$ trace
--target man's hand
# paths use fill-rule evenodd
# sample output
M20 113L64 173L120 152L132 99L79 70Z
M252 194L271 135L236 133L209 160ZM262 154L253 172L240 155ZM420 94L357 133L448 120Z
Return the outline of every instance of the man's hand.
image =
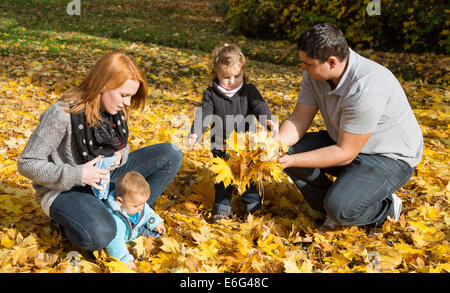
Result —
M280 164L285 168L291 167L312 168L325 168L339 166L343 166L351 163L360 152L372 134L352 134L339 129L339 135L337 144L315 149L310 151L289 155L283 155L279 160Z
M289 155L285 154L279 158L279 163L282 165L283 169L290 167L294 166L293 165L294 160L293 159L293 155Z
M306 132L310 126L315 116L318 111L318 107L299 103L298 101L291 115L287 119L283 121L276 136L274 138L281 141L289 146L291 146L298 142L303 136Z

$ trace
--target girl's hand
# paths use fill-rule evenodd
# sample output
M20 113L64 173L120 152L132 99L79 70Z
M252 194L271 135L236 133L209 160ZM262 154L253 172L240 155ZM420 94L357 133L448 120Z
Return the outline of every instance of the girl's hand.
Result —
M280 142L281 142L281 139L279 135L279 132L277 132L273 134L272 138L277 141Z
M153 229L160 234L164 234L166 231L166 229L163 223L160 223Z
M193 133L191 134L190 135L188 139L188 149L191 150L192 150L195 143L198 137L197 134Z
M115 161L113 163L109 169L111 171L115 169L120 165L122 157L122 155L120 151L115 151L117 152L113 152L115 153L113 154L117 156Z
M274 121L270 120L268 120L267 123L268 128L274 133L274 137L278 136L279 128L279 127Z
M85 184L89 185L99 190L101 190L105 187L101 187L97 184L103 184L107 183L109 170L107 170L95 167L94 165L101 160L102 156L100 155L94 159L88 162L83 165L82 174L82 183Z

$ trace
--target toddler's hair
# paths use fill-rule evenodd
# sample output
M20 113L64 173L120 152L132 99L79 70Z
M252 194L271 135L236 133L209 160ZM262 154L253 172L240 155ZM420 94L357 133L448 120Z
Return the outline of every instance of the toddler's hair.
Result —
M150 195L150 187L144 176L138 172L134 171L130 171L122 175L117 182L115 190L116 197L122 197L131 192L136 193Z
M244 71L245 72L247 61L240 48L233 44L229 44L225 43L225 44L215 47L212 53L210 64L210 68L211 76L212 80L216 79L217 75L216 71L218 66L222 65L229 66L233 65L237 63L241 64Z

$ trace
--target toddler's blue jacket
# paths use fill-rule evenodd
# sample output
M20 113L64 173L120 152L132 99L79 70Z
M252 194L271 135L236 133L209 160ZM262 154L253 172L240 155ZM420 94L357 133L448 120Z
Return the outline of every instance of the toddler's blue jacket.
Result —
M146 202L144 208L139 214L139 218L136 224L133 224L130 220L126 212L116 201L116 197L114 192L111 192L108 197L106 204L108 211L112 214L117 226L117 231L114 239L110 242L106 248L107 252L112 256L124 262L134 261L134 257L129 252L126 243L140 236L139 229L145 225L151 232L160 223L164 222L150 207Z

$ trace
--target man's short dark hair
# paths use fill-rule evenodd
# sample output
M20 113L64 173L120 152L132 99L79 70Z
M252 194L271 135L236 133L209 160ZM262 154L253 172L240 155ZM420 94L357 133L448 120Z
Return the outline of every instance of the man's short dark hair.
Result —
M300 50L305 52L308 57L316 59L323 63L331 56L336 56L340 61L344 61L349 56L349 48L347 42L343 33L340 29L333 25L328 23L317 23L301 35L298 41L298 47Z

